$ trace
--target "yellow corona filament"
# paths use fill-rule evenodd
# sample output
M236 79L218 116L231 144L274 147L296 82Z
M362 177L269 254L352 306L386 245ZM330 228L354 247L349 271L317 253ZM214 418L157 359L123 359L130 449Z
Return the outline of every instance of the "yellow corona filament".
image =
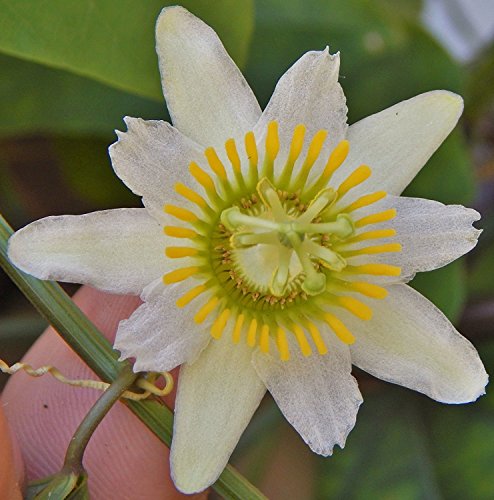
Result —
M172 205L167 204L163 207L164 212L186 222L194 222L198 220L198 217L192 212L186 209Z
M169 226L164 226L164 232L166 235L178 238L182 238L193 239L198 237L198 234L194 231L190 229L181 227Z
M277 329L276 341L278 350L280 354L280 359L283 361L289 361L290 357L289 347L285 331L279 326Z
M294 164L300 155L303 147L305 134L306 132L306 128L304 124L300 124L295 127L293 134L287 161L287 164L289 164L293 167Z
M368 255L384 253L389 253L398 252L402 251L402 245L398 243L388 243L386 244L367 247L359 249L346 251L342 252L346 258L347 257L361 255Z
M239 343L241 336L242 329L245 317L243 314L239 314L236 319L236 320L232 335L232 339L235 344Z
M163 282L166 284L170 284L179 282L184 280L198 273L200 269L196 266L187 267L178 269L164 275L163 278Z
M384 191L377 191L379 192L372 193L361 197L351 204L343 209L342 212L351 212L358 209L368 206L384 198L388 194Z
M215 187L214 182L210 176L200 167L195 162L191 162L189 166L189 170L192 176L196 179L198 183L202 185L207 192L216 194L216 190Z
M296 179L295 184L300 185L304 185L309 175L310 171L318 157L320 153L325 141L328 134L327 130L319 130L314 136L309 146L305 160L302 166L299 174Z
M364 303L352 297L348 296L340 296L335 299L336 304L342 307L350 312L360 319L365 320L370 320L373 314L371 308Z
M222 335L228 321L230 314L230 310L225 308L221 313L216 319L213 324L211 328L211 336L216 339L220 339Z
M396 209L390 209L385 211L373 214L370 215L356 221L355 222L355 228L359 228L367 225L381 223L390 220L396 217L397 213Z
M327 312L324 316L324 320L337 336L340 340L346 344L352 344L355 342L355 338L353 335L344 324L344 323L335 316Z
M326 346L319 330L315 324L308 322L307 324L307 328L315 344L319 354L323 355L327 354L328 350L327 346Z
M392 237L396 235L396 230L392 229L380 229L382 230L377 230L361 233L357 235L346 240L346 244L359 242L367 240L386 238Z
M350 143L346 140L342 140L334 149L331 153L324 169L322 176L326 182L333 174L342 164L345 160L349 152Z
M253 347L256 345L257 329L257 321L254 317L250 322L247 334L247 344L249 347Z
M194 321L199 324L203 322L207 317L216 307L218 302L218 298L216 297L212 297L205 305L201 307L194 317Z
M225 149L229 160L233 168L236 173L241 171L241 162L236 146L235 142L233 138L226 140Z
M216 175L223 181L227 180L227 176L225 168L223 164L219 158L214 148L208 147L204 153L206 158L211 168Z
M206 201L196 192L188 187L181 183L177 183L175 186L175 191L182 196L202 208L206 207L207 205Z
M265 147L266 156L265 154L263 169L263 175L269 178L273 178L274 166L274 161L279 152L280 146L279 138L278 133L278 123L274 121L268 123Z
M347 284L348 288L370 298L379 299L384 299L388 295L388 291L384 288L377 285L364 282L348 282Z
M265 353L269 353L269 339L270 329L268 325L264 324L261 328L259 345L261 352Z
M185 307L188 304L194 299L208 289L205 285L198 285L187 292L181 297L176 301L176 305L181 308Z
M280 146L278 131L278 123L275 121L270 121L267 127L266 146L266 153L268 157L271 161L275 160L279 152Z
M165 255L170 258L178 258L189 257L194 256L198 254L198 250L194 248L188 247L167 247L165 250Z
M348 266L344 269L354 274L380 275L383 276L399 276L401 273L401 268L396 266L386 264L375 263L371 264L366 264L358 266Z
M302 353L305 357L309 356L312 352L312 350L303 330L299 325L295 324L294 324L291 329L295 335L297 341L300 347Z
M339 198L343 197L347 193L352 189L360 184L370 177L372 172L370 168L366 165L361 165L346 178L346 180L342 182L337 191Z
M246 133L245 138L245 148L247 156L249 162L250 176L255 185L258 180L258 153L254 133L251 131Z

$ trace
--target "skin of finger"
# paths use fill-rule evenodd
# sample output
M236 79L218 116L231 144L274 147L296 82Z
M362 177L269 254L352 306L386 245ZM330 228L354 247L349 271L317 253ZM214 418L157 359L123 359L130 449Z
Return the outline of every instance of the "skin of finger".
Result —
M0 405L0 494L0 498L12 500L22 500L21 487L23 480L23 465L20 459L20 454L16 452L12 438L6 419Z
M169 450L146 426L121 403L117 403L110 411L93 435L84 457L84 465L89 475L89 487L92 499L176 499L185 497L174 488L169 472ZM6 416L19 442L26 470L26 474L29 481L54 473L60 469L69 442L78 425L100 394L97 390L71 387L54 380L50 375L35 379L18 372L8 383L2 396ZM111 295L83 286L74 297L74 301L109 339L113 340L119 321L128 317L140 303L139 298ZM96 378L93 372L86 366L53 329L49 328L33 346L23 360L36 367L46 364L55 365L66 377L75 379ZM194 498L206 498L204 493Z

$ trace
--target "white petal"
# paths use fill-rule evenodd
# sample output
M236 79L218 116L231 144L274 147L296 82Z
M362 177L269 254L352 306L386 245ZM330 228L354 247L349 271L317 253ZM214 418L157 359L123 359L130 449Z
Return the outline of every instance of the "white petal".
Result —
M186 135L206 147L223 145L229 137L238 138L254 126L261 113L257 100L242 74L228 54L214 30L182 7L172 7L163 9L157 21L156 30L157 50L164 94L174 125Z
M386 204L397 209L397 217L388 224L397 231L397 235L394 239L402 245L402 252L381 254L377 260L402 267L402 277L413 275L417 272L429 271L444 266L470 251L476 244L481 231L473 227L472 223L480 219L480 215L477 211L458 205L445 205L439 202L424 199L389 196L386 199Z
M488 377L476 350L470 342L459 334L443 313L424 297L406 285L394 285L389 288L389 295L385 300L372 300L373 318L369 321L356 321L349 316L343 320L356 336L356 341L351 347L352 362L360 368L383 380L401 385L423 393L436 400L447 403L463 403L473 401L486 392L484 388L488 381Z
M344 447L347 436L355 424L357 412L362 400L356 381L351 374L351 362L349 348L334 336L326 335L329 351L324 357L317 354L304 358L296 345L291 350L291 360L284 362L267 355L257 352L254 357L254 366L286 418L315 453L325 456L331 455L335 444Z
M226 465L231 454L244 430L265 393L265 388L251 364L252 349L242 344L234 345L230 339L224 337L220 340L212 341L194 364L184 364L181 369L175 408L174 431L171 452L171 466L172 476L178 489L185 493L191 493L202 491L216 480Z
M202 150L198 145L186 137L165 121L148 121L138 118L125 117L124 121L128 128L127 132L117 132L118 141L110 146L109 151L113 167L117 175L134 193L143 197L143 203L158 220L162 217L162 208L165 202L170 203L174 202L183 203L184 199L179 197L173 188L177 181L190 185L188 167L191 161L200 161L202 157Z
M165 242L159 224L143 209L117 209L96 212L78 216L69 215L48 217L34 222L15 233L9 240L9 257L14 264L22 270L41 279L88 284L108 292L140 294L145 286L162 275L167 266L163 251Z
M461 97L448 91L431 91L401 102L376 114L370 116L350 126L347 137L350 142L350 152L344 166L336 172L335 181L340 181L361 164L369 165L372 169L372 177L360 187L352 191L356 193L368 189L384 190L392 194L400 194L420 170L456 125L463 109L463 101Z
M307 126L306 137L306 145L317 131L323 129L328 130L328 137L321 156L326 161L325 154L345 137L347 128L346 119L347 108L344 93L338 81L340 60L338 54L330 55L327 48L323 51L312 51L305 54L281 77L268 104L255 128L256 137L261 137L265 132L267 124L271 121L275 120L279 122L280 156L284 160L288 151L295 126L302 123Z
M146 287L142 296L145 302L126 320L120 322L116 336L114 347L121 352L121 359L135 358L134 371L151 371L160 372L169 371L182 363L194 361L201 351L205 348L211 337L202 325L197 325L193 320L190 307L186 308L178 308L175 301L194 285L187 283L164 286L161 279Z

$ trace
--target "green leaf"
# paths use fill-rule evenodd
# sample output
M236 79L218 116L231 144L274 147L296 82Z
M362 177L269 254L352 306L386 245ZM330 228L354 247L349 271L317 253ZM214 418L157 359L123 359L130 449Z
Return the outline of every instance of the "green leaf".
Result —
M163 103L159 103L120 91L89 79L65 72L0 54L0 65L2 69L2 77L0 81L0 95L3 101L8 103L8 111L0 113L0 135L13 135L25 133L103 134L107 138L115 128L124 129L123 117L127 115L153 119L167 119L167 114Z
M475 296L485 297L494 295L494 244L491 244L485 248L484 248L474 263L468 277L469 292Z
M13 231L4 219L0 215L0 265L9 276L45 319L53 326L60 335L102 380L110 382L116 378L121 370L123 363L119 362L117 352L113 350L108 341L72 301L57 283L39 280L22 272L13 266L8 259L7 252L8 239ZM148 427L161 441L170 447L173 423L173 413L163 404L148 400L137 402L124 400L124 402ZM226 499L261 499L265 497L232 467L228 465L212 488Z
M441 496L434 470L423 425L418 415L415 400L408 397L403 390L389 388L381 394L373 394L367 397L359 413L357 425L350 435L344 450L336 449L333 457L320 461L319 498L332 499L348 498L355 499L391 499L410 500L421 499L439 500Z
M462 310L466 298L465 281L465 272L463 260L458 260L446 266L436 270L424 273L418 273L411 283L411 286L417 290L430 300L454 323L458 319Z
M162 101L162 97L155 49L154 28L157 17L162 7L176 3L172 1L154 0L139 1L131 0L107 0L96 3L92 0L52 0L46 3L35 0L0 0L0 51L12 55L89 77L117 88ZM217 0L213 3L187 0L180 2L216 29L234 58L241 64L245 60L253 21L253 6L250 0L239 3L234 0Z
M268 101L277 80L289 66L307 50L322 50L328 44L331 52L341 51L341 64L340 81L347 97L350 123L422 92L437 89L447 89L461 93L465 76L462 68L413 20L413 16L403 13L403 2L348 0L308 0L304 2L293 0L265 0L256 4L256 25L246 73L263 105ZM465 202L471 198L474 189L472 169L459 133L455 133L439 150L410 188L409 193L448 202Z

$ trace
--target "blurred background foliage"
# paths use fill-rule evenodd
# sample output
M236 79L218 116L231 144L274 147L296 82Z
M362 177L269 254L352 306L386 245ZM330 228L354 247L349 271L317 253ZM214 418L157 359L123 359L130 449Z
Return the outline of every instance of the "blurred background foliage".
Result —
M417 276L411 284L436 303L477 347L490 373L494 372L494 45L487 46L468 61L457 62L423 25L421 14L423 6L419 0L185 0L181 3L216 29L234 59L242 67L262 106L266 104L279 76L306 50L329 48L342 53L341 82L348 99L350 123L418 93L442 87L464 95L466 104L463 121L409 187L405 194L473 206L482 212L484 232L477 248L468 256L440 270ZM139 206L139 201L121 184L111 170L106 148L116 139L112 130L123 127L123 115L169 120L161 93L154 46L154 22L161 7L176 2L121 0L53 0L41 3L34 0L0 0L0 210L16 228L45 215L84 212L120 206ZM494 394L492 390L475 405L443 406L407 390L391 386L357 372L365 402L344 451L337 450L332 458L322 459L311 454L281 416L268 397L242 439L233 459L240 469L271 498L374 498L385 499L494 498ZM18 360L45 326L4 274L0 274L0 336L1 356L11 362ZM445 6L458 7L457 0L444 0Z

